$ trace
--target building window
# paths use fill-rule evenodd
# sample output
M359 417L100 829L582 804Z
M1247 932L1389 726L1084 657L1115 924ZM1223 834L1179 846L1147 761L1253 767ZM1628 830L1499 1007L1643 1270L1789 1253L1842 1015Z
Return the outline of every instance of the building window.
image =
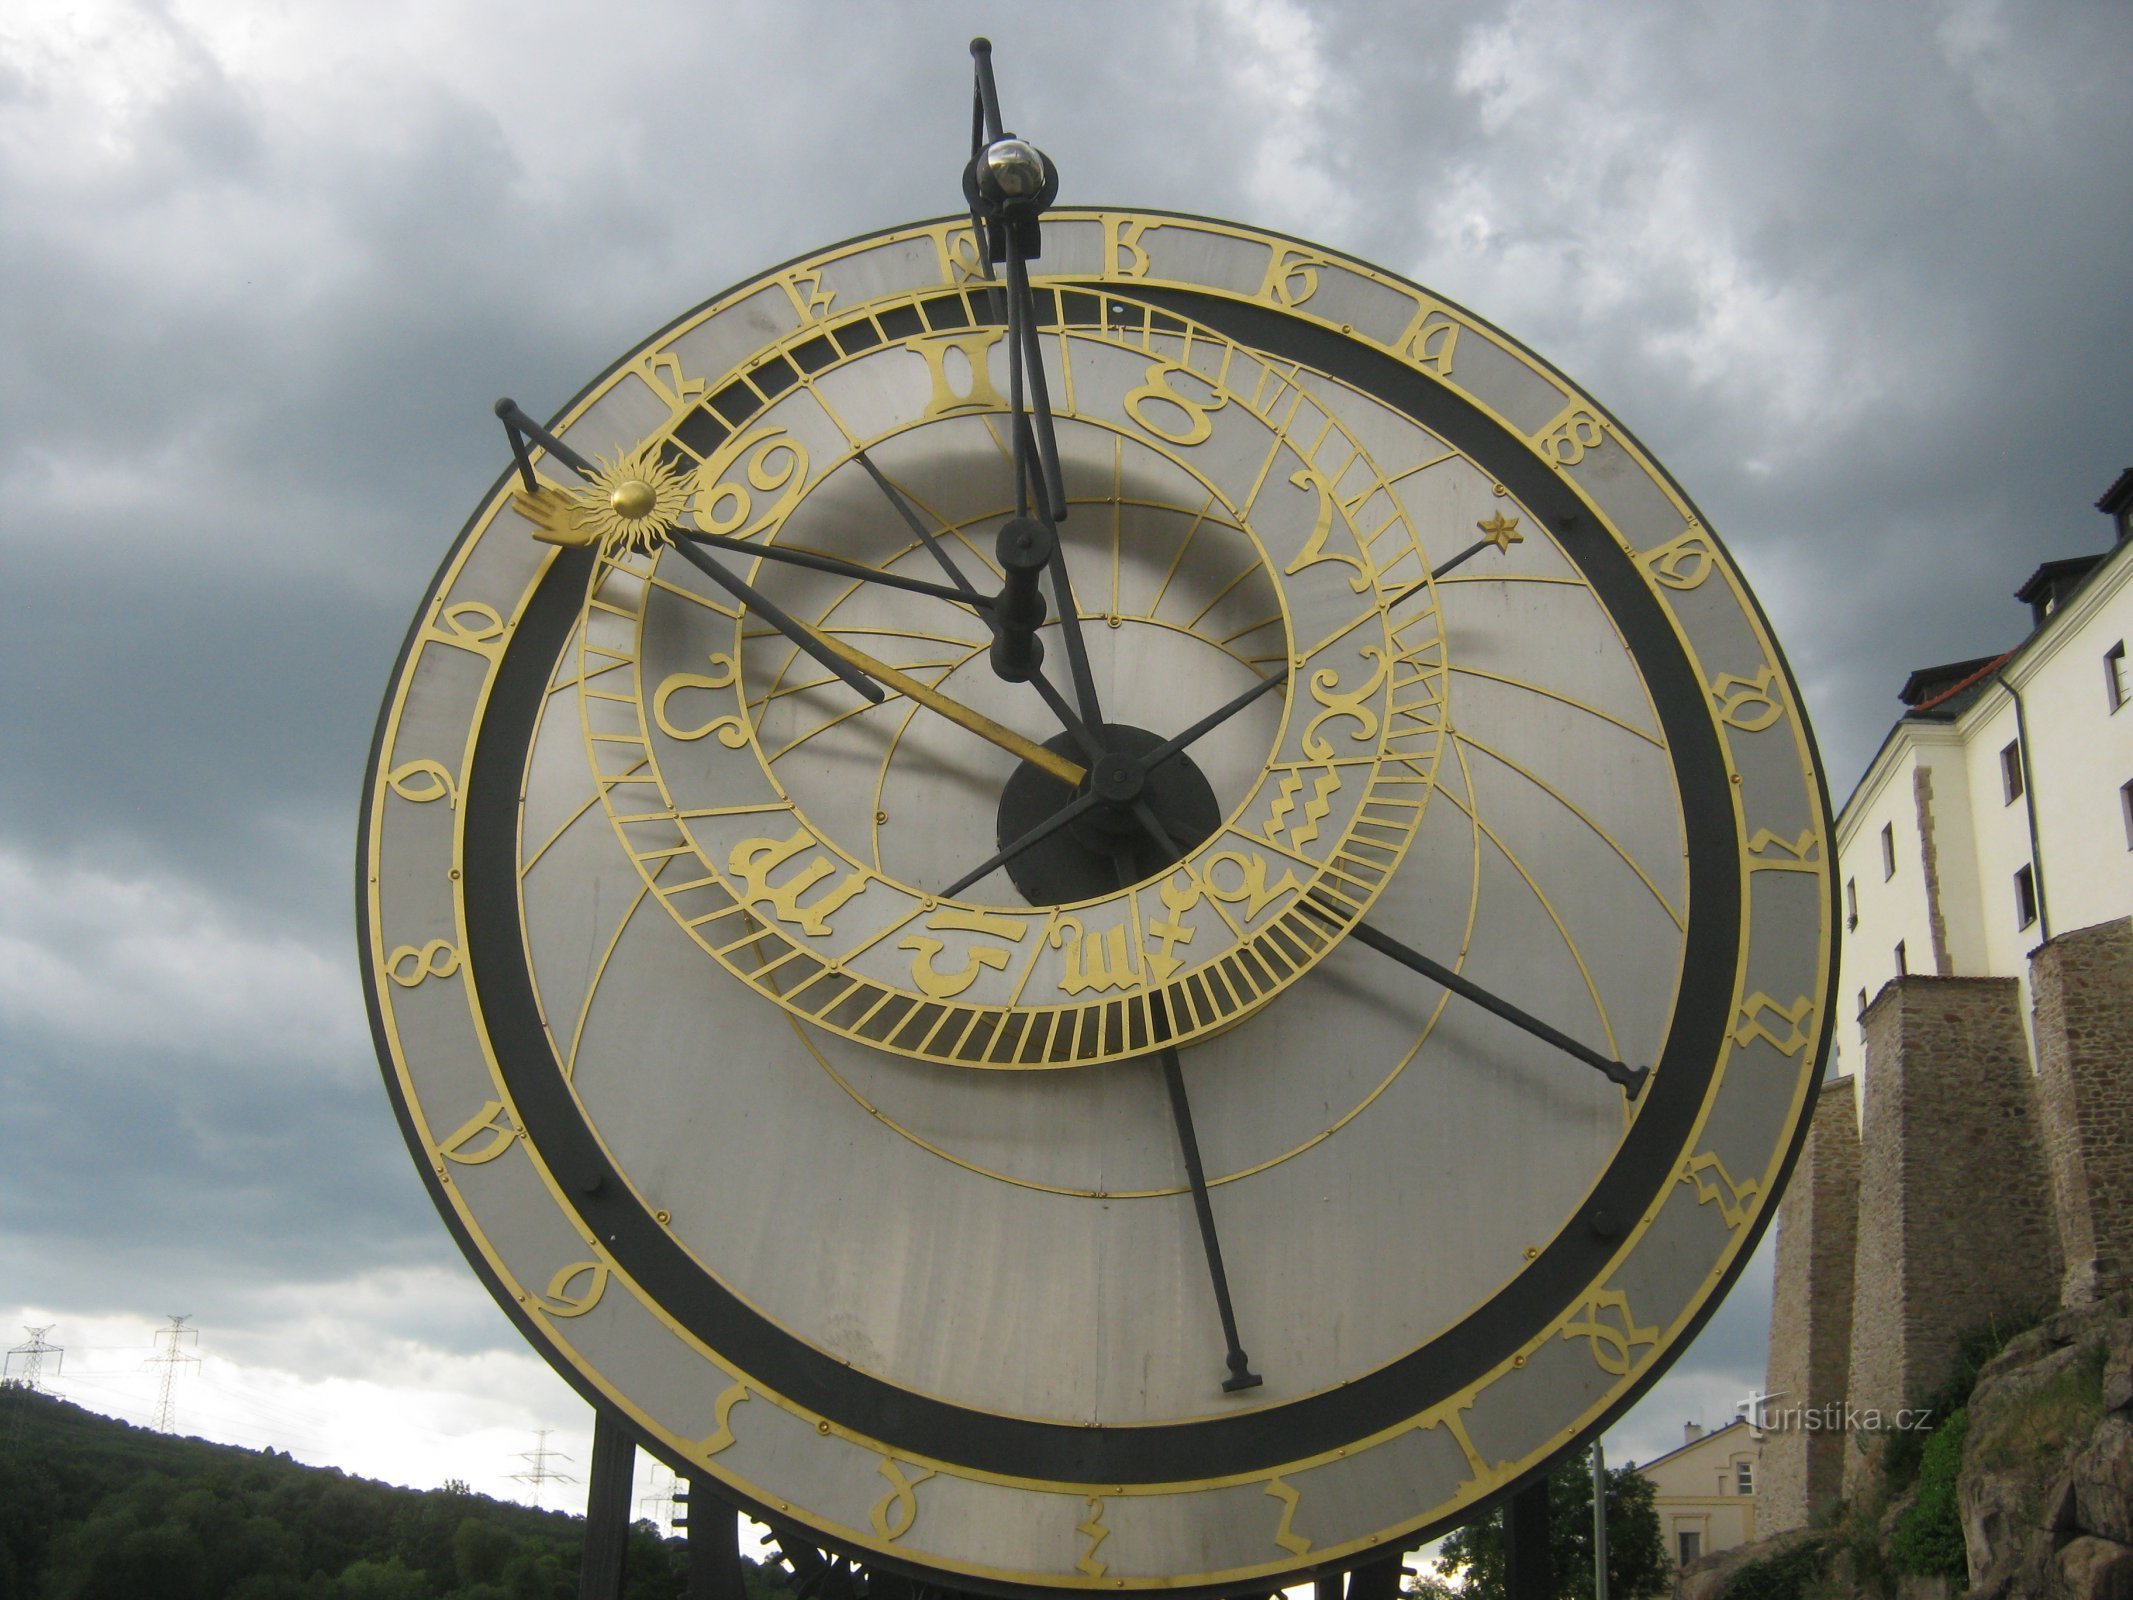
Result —
M1701 1532L1697 1530L1678 1530L1677 1541L1679 1564L1684 1566L1698 1559L1701 1554Z
M2124 641L2118 641L2103 656L2109 709L2114 713L2124 705L2128 698L2128 684L2125 665L2126 649Z
M2038 909L2033 867L2025 863L2014 875L2014 888L2019 928L2027 928L2037 920Z
M2024 789L2022 760L2018 742L2010 742L2001 749L2000 756L2004 803L2010 804L2022 796Z
M1908 973L1906 947L1905 941L1899 941L1894 948L1894 958L1895 970L1898 976L1904 976Z
M1736 1462L1735 1485L1735 1493L1745 1496L1754 1494L1753 1475L1753 1462L1744 1459Z
M2121 808L2126 830L2128 848L2133 850L2133 780L2120 788Z
M1880 835L1881 849L1885 880L1892 879L1896 868L1896 861L1893 834L1893 824L1885 824Z
M1863 987L1858 991L1857 1002L1859 1020L1863 1023L1868 1007L1868 999L1867 990Z
M1847 930L1856 930L1859 920L1855 879L1847 879L1845 887L1846 919ZM2129 847L2133 847L2133 820L2129 820ZM2129 784L2127 788L2129 795L2128 805L2133 805L2133 784ZM2133 810L2128 810L2129 819L2133 819Z

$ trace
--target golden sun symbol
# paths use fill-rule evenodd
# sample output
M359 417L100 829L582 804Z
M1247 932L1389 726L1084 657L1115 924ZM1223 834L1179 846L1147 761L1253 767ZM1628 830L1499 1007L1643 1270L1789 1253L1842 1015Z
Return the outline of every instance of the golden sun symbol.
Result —
M641 451L599 461L595 476L576 494L572 520L586 543L598 542L606 556L647 552L666 542L680 517L688 496L688 482L653 451Z

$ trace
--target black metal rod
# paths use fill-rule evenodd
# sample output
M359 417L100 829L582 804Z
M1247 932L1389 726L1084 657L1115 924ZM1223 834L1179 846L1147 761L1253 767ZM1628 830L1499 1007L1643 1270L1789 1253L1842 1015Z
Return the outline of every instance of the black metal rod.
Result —
M525 412L508 396L497 401L494 408L496 414L505 424L508 431L514 430L537 443L583 477L592 478L597 474L594 465ZM514 452L523 458L523 446L514 441Z
M577 1590L578 1600L621 1600L636 1447L623 1426L604 1409L596 1409L591 1469L589 1477L584 1541Z
M1184 750L1203 736L1231 718L1261 696L1286 682L1285 674L1277 673L1243 692L1178 735L1152 749L1142 760L1145 767L1150 769Z
M1264 1378L1250 1370L1249 1359L1241 1345L1228 1282L1179 1058L1175 1047L1165 1043L1159 1050L1172 1114L1186 1170L1226 1347L1225 1359L1230 1375L1221 1382L1225 1393L1261 1386Z
M974 61L976 93L985 144L1004 137L997 91L991 59L992 46L988 38L980 36L972 39L969 48Z
M871 702L880 703L886 698L886 691L827 647L822 642L744 580L726 570L720 563L692 542L678 542L672 547L684 558L770 624L795 645Z
M1098 795L1091 789L1078 794L1058 810L1003 847L990 858L939 892L940 898L952 898L997 869L1058 831L1098 804Z
M839 558L786 547L759 544L699 530L678 527L673 531L677 539L790 565L846 576L874 585L908 591L982 609L990 609L994 603L988 596L965 594L947 586L905 577Z
M539 485L530 457L525 447L524 436L510 418L510 413L519 411L516 403L507 396L497 401L493 409L503 424L525 490L529 493L537 493Z
M1049 517L1055 522L1066 519L1067 508L1057 450L1054 423L1036 321L1035 300L1028 281L1027 265L1015 233L1010 229L1007 247L1010 302L1020 307L1019 332L1011 331L1011 336L1020 338L1023 365L1028 374L1029 408L1034 428L1036 447Z
M870 476L908 527L932 556L965 600L975 604L983 602L978 591L903 496L864 451L855 452L855 458Z
M1468 979L1359 920L1352 925L1350 937L1598 1071L1623 1088L1632 1101L1640 1092L1651 1071L1647 1066L1634 1068L1606 1057ZM1306 900L1305 907L1329 923L1339 920L1325 908Z

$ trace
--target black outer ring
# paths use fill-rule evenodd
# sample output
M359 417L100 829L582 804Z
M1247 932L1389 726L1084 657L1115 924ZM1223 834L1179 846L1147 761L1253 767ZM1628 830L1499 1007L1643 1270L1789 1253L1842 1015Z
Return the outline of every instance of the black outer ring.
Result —
M378 980L370 959L372 932L369 901L369 841L372 815L378 792L378 775L388 733L394 700L393 687L399 683L413 654L426 615L458 553L474 535L489 504L504 487L515 470L507 466L496 477L474 513L467 519L428 588L407 629L396 657L376 723L370 755L366 766L364 787L358 820L355 883L356 934L367 1009L384 1079L394 1112L421 1178L448 1229L454 1237L473 1270L521 1334L582 1397L597 1409L604 1407L605 1399L589 1376L562 1358L548 1341L540 1325L518 1305L514 1294L489 1267L478 1241L464 1224L432 1166L399 1081L394 1065L392 1037L386 1025L378 991ZM1597 529L1585 528L1587 537L1581 540L1576 535L1584 520L1582 508L1568 489L1536 461L1510 441L1502 439L1493 425L1459 396L1430 383L1412 370L1373 349L1333 335L1331 331L1300 320L1286 318L1260 308L1210 295L1196 295L1189 291L1166 290L1156 286L1134 286L1130 297L1177 305L1194 304L1196 312L1212 326L1237 331L1240 337L1245 337L1244 329L1267 323L1286 331L1285 337L1270 342L1285 344L1292 338L1306 347L1321 348L1328 344L1337 345L1342 355L1377 374L1383 387L1375 391L1389 403L1408 410L1420 420L1436 416L1440 421L1426 424L1447 432L1464 448L1474 449L1473 441L1465 429L1455 425L1458 419L1482 423L1482 436L1503 446L1509 459L1495 465L1503 469L1499 474L1500 480L1512 485L1530 507L1544 515L1553 512L1553 524L1569 541L1568 547L1583 568L1588 563L1577 554L1581 546L1597 546L1606 543ZM1705 1298L1680 1337L1647 1366L1629 1386L1564 1449L1569 1450L1600 1432L1627 1411L1662 1375L1717 1310L1729 1290L1752 1258L1756 1242L1776 1214L1776 1203L1798 1159L1811 1126L1813 1110L1820 1086L1818 1082L1811 1086L1766 1203L1748 1223L1748 1237L1742 1241L1722 1279ZM1677 1013L1676 1024L1666 1053L1658 1064L1663 1069L1675 1065L1677 1077L1682 1071L1694 1071L1693 1061L1676 1064L1675 1056L1688 1054L1682 1049L1684 1016L1692 1004L1700 1014L1700 1032L1705 1043L1711 1046L1694 1091L1700 1100L1716 1056L1712 1011L1719 1013L1717 1020L1721 1028L1725 1019L1723 1001L1715 997L1719 992L1730 997L1731 977L1730 970L1722 982L1703 996L1691 996L1685 977L1681 1013ZM1812 731L1803 714L1800 719L1800 733L1808 751L1810 772L1818 814L1826 838L1833 833L1826 778ZM1548 1471L1553 1461L1541 1461L1485 1499L1475 1503L1462 1513L1462 1519L1478 1516L1538 1479ZM958 220L952 216L856 236L839 243L810 250L770 269L771 274L783 267L796 265L846 245ZM1795 706L1802 705L1796 679L1768 625L1759 603L1750 595L1748 599L1770 647L1774 663ZM723 290L673 319L643 343L647 346L658 342L669 333L689 322L740 287L757 282L767 274L758 273L727 290ZM1488 329L1516 348L1524 348L1484 319L1395 275L1374 268L1389 280L1402 283L1423 293L1431 293L1447 310L1476 327ZM1624 589L1635 589L1646 610L1657 611L1656 602L1626 568L1618 571L1605 589L1595 577L1595 588L1610 595ZM1679 685L1663 695L1661 682L1648 680L1661 710L1662 722L1673 732L1669 717L1682 720L1684 709ZM620 358L607 369L586 383L573 398L556 412L550 424L560 420L601 385L630 358L634 351ZM1046 1587L994 1583L973 1584L966 1574L950 1573L951 1581L970 1587L1005 1593L1048 1596L1054 1592ZM931 1568L904 1560L891 1553L859 1551L864 1560L887 1568L908 1571L924 1576L936 1576ZM1835 975L1837 913L1835 877L1833 873L1829 880L1824 923L1831 931L1832 947L1829 983L1825 987L1833 990ZM1828 992L1820 997L1823 1022L1815 1044L1815 1060L1826 1059L1834 1024L1834 1015ZM1171 218L1181 222L1207 222L1219 224L1217 220L1179 212L1163 212L1141 207L1075 207L1076 210L1130 211L1137 215ZM1700 720L1702 743L1715 749L1716 735L1705 716L1700 689L1692 684L1695 718L1689 720L1693 728ZM1658 1098L1666 1091L1670 1074L1665 1070L1655 1073L1651 1089L1655 1101L1637 1121L1641 1128L1653 1120L1652 1113L1659 1109ZM1708 525L1694 509L1693 503L1662 465L1653 460L1653 466L1705 526L1709 538L1723 551L1723 542L1708 531ZM893 1403L898 1400L921 1405L932 1404L886 1385L876 1385L887 1391L891 1403L886 1409L892 1426L898 1419L899 1408ZM1729 896L1735 913L1733 927L1738 930L1738 879L1727 875L1723 881L1714 881L1710 887ZM695 1470L690 1462L673 1460L658 1442L639 1434L639 1442L683 1472ZM1634 443L1636 437L1593 400L1591 406L1607 425L1622 437ZM587 1221L596 1225L603 1219L603 1207L580 1199L580 1208ZM1292 1460L1307 1452L1300 1448L1290 1448L1298 1443L1293 1436L1286 1436L1278 1460ZM1567 1237L1556 1240L1535 1267L1549 1265L1555 1252L1575 1243ZM1099 281L1088 286L1095 292L1114 297L1123 297L1120 285ZM1264 236L1319 249L1309 241L1263 229L1255 229ZM1118 1477L1117 1473L1080 1472L1062 1475L1084 1481L1098 1481L1107 1476ZM1431 1352L1445 1341L1440 1340L1389 1368L1385 1372L1409 1365L1418 1356ZM1621 1162L1619 1158L1602 1181L1602 1190L1620 1176ZM1508 1294L1491 1303L1492 1307L1532 1280L1535 1274L1530 1270ZM1399 1541L1405 1543L1443 1530L1439 1527L1415 1532ZM1691 860L1692 894L1700 881L1693 846ZM1709 808L1730 815L1731 796L1720 794L1718 798L1724 805ZM554 1071L553 1059L543 1040L541 1054L547 1056L551 1073L560 1086L560 1074ZM1181 1595L1217 1593L1221 1591L1204 1588L1176 1590ZM1377 1425L1413 1411L1397 1413L1378 1413ZM482 779L481 752L478 748L473 781ZM967 1452L945 1451L939 1453L945 1460L961 1459ZM562 1166L556 1153L542 1149L553 1168ZM1148 1481L1148 1476L1129 1472L1121 1481ZM1462 1385L1453 1382L1431 1386L1449 1392ZM580 1173L581 1180L597 1177L599 1162L594 1169ZM1090 1434L1100 1434L1105 1430L1066 1430L1082 1434L1085 1443ZM567 554L556 562L556 570L568 567L571 558ZM1194 1430L1218 1427L1219 1423L1188 1424ZM1602 1198L1601 1191L1596 1191L1589 1211L1598 1208ZM1476 452L1478 459L1492 459L1494 452L1482 450ZM581 594L586 575L582 570L575 579ZM1138 1435L1146 1430L1118 1430L1121 1435ZM640 1432L635 1425L620 1418L634 1435ZM1269 1415L1285 1415L1293 1407L1283 1407ZM1690 800L1688 783L1683 784L1684 803ZM510 666L514 652L507 652L505 666ZM1617 1210L1613 1214L1618 1217L1636 1213ZM482 743L488 744L488 731L485 726ZM1696 820L1697 810L1691 807L1690 820ZM859 1376L839 1367L846 1377ZM1367 1557L1358 1556L1348 1564L1353 1565ZM939 1407L947 1412L957 1412L959 1408ZM1361 1386L1355 1385L1341 1392L1348 1393ZM834 1381L837 1373L822 1374ZM1692 905L1692 919L1700 906ZM1017 1472L1027 1472L1027 1467L1017 1467ZM638 1219L649 1222L638 1210ZM1586 1231L1573 1228L1570 1232L1579 1233ZM1697 784L1699 792L1707 785ZM1338 370L1340 362L1332 364ZM560 571L551 574L560 577Z

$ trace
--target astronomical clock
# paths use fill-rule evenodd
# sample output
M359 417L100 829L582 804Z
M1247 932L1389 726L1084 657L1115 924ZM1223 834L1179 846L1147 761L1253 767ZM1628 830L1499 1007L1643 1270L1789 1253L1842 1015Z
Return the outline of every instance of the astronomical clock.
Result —
M358 867L361 940L379 1052L409 1146L468 1259L538 1351L700 1488L867 1568L974 1591L1259 1591L1373 1560L1460 1522L1594 1433L1651 1383L1709 1314L1767 1223L1812 1102L1833 984L1829 810L1796 686L1739 571L1686 496L1619 422L1557 370L1457 304L1335 250L1238 224L1145 210L1058 207L1052 163L1003 129L983 92L964 212L823 248L722 291L624 354L547 422L500 402L514 459L443 557L391 675L367 781Z

